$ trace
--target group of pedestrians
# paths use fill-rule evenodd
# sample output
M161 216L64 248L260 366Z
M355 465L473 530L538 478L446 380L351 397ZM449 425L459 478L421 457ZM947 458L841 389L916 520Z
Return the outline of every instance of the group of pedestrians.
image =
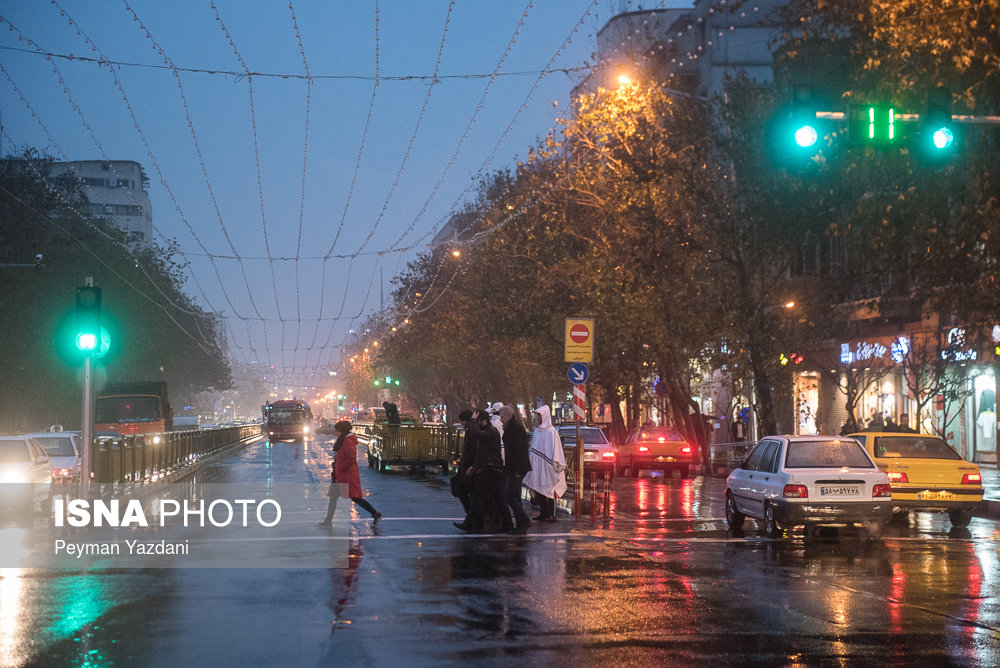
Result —
M527 432L515 408L495 403L490 409L476 412L465 410L458 416L465 428L463 448L456 475L452 480L452 493L460 499L466 512L465 520L454 524L458 528L471 533L503 533L526 534L532 520L525 511L521 496L522 484L535 492L541 512L534 519L540 521L555 521L555 497L565 493L565 459L559 434L552 425L548 406L541 406L535 410L539 423L529 444Z

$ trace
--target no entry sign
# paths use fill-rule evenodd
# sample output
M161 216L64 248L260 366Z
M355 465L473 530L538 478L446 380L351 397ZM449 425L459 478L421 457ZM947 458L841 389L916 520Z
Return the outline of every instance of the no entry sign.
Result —
M565 362L581 362L588 363L593 361L594 320L583 318L567 318L565 322Z

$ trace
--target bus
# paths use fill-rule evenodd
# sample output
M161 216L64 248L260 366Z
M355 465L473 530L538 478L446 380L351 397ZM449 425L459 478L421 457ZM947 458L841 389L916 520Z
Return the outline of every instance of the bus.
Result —
M129 382L109 383L95 399L94 410L94 432L109 431L122 435L170 432L173 428L173 417L167 394L166 382L155 381L153 382Z
M281 400L265 404L262 411L267 435L271 441L286 439L303 440L308 438L311 432L313 416L309 404L304 401L294 399L292 400Z

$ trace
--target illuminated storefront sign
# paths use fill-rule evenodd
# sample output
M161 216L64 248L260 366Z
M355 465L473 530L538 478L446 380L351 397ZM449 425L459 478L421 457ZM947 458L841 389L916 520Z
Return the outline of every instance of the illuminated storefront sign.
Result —
M957 361L972 361L978 358L977 352L967 346L965 330L961 328L953 328L948 332L947 339L947 345L946 349L941 351L941 358L946 360Z
M857 342L852 347L852 343L840 343L840 361L844 364L867 361L883 361L888 353L896 363L901 363L910 350L909 338L905 337L898 337L887 346L882 343L865 341Z

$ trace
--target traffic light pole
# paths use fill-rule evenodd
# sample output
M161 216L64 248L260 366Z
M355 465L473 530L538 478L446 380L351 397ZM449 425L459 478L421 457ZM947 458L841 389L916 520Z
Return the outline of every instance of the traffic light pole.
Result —
M81 498L87 498L86 492L89 488L92 464L91 460L92 446L94 439L94 407L92 381L93 363L94 355L90 352L85 352L84 357L83 376L82 423L81 427L82 437L81 469L79 494ZM93 287L93 277L86 277L84 281L84 287Z

